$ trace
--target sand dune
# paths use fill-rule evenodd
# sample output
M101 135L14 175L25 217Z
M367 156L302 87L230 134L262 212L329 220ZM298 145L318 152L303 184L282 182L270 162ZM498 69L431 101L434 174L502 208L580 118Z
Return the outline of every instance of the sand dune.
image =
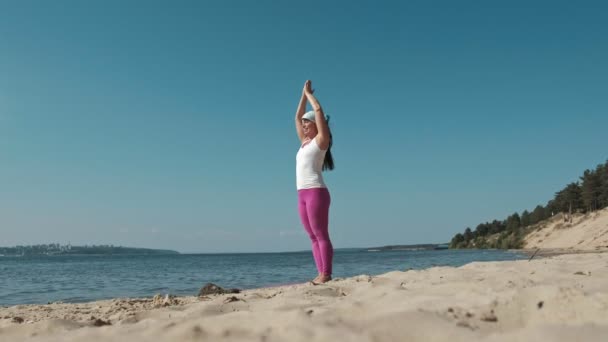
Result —
M562 214L555 215L554 217L541 223L536 227L525 238L525 248L536 249L534 248L549 249L559 248L573 250L591 250L608 249L608 208L605 209L591 213L585 214L575 214L572 218L572 222L566 222Z
M364 275L346 279L339 279L317 286L307 284L251 290L236 294L175 298L165 307L151 299L120 299L79 304L26 305L0 309L0 341L32 340L37 341L246 341L468 341L475 340L498 341L605 341L608 331L608 253L595 253L558 256L519 261L471 263L458 268L438 267L417 271L396 271L373 277ZM93 326L97 322L107 322L112 325Z

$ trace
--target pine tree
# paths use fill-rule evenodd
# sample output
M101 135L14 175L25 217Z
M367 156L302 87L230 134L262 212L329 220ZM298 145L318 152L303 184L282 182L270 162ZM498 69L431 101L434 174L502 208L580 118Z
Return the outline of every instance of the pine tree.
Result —
M581 196L581 188L577 182L574 182L567 185L566 187L555 194L554 202L557 210L561 211L561 212L570 214L574 212L578 209L583 209L583 204Z
M543 206L539 205L537 205L531 215L530 222L531 224L535 224L545 219L546 214L545 213L545 209Z
M493 234L499 233L505 230L506 227L505 226L504 222L496 220L494 220L491 224L490 233Z
M513 214L507 218L506 230L509 232L517 232L519 229L521 225L521 221L520 217L518 213Z
M465 230L464 234L465 242L468 244L474 237L474 236L470 228L468 226Z
M600 186L598 200L598 209L608 207L608 161L603 165L599 165L596 171L598 174L600 182Z
M463 243L465 240L463 234L459 233L457 233L452 239L450 244L450 248L461 248Z
M589 170L585 170L583 175L580 178L582 182L581 187L581 198L583 205L585 211L596 211L599 207L599 201L601 193L601 185L600 174L594 171Z
M521 218L521 225L522 227L526 227L530 225L531 219L531 214L526 210L525 209L522 213Z
M489 224L485 223L481 223L476 227L475 232L476 236L486 236L490 232L490 228Z

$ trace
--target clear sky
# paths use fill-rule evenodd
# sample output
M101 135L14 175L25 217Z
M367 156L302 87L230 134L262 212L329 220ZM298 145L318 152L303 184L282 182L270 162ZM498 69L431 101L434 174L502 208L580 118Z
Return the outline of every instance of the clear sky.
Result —
M173 249L183 252L252 252L306 250L310 248L296 212L295 157L299 145L292 121L305 79L311 79L319 100L331 117L336 170L325 175L331 193L330 232L335 248L398 244L446 242L466 227L545 204L556 191L608 158L608 7L601 1L67 1L3 1L0 5L0 246L43 243L102 244Z

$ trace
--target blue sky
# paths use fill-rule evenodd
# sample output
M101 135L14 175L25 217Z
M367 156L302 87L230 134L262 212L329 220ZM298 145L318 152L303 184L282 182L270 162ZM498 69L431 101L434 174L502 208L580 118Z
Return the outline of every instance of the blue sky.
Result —
M482 1L306 1L23 1L0 3L0 246L43 243L102 244L174 249L183 252L252 252L306 250L310 247L296 211L295 154L299 145L292 122L304 81L310 78L321 103L332 118L336 170L325 175L332 195L330 233L336 248L449 241L454 234L485 220L499 219L544 203L569 182L608 158L605 133L608 126L608 7L601 2L515 1L505 3Z

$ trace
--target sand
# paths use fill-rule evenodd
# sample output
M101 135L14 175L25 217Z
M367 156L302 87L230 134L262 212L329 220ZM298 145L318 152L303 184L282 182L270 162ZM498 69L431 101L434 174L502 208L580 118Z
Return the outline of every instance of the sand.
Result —
M234 294L171 298L143 299L119 299L78 304L23 305L0 309L0 341L285 341L570 341L605 341L608 334L608 253L586 253L500 262L476 262L459 267L436 267L424 270L396 271L378 276L363 275L346 279L336 279L322 285L305 284L250 290Z
M75 304L21 305L0 309L0 341L270 341L565 341L605 341L608 334L608 253L604 253L608 248L608 208L594 213L573 215L572 222L565 222L560 214L534 227L525 240L526 251L533 257L530 261L477 262L458 267L436 267L423 270L396 271L377 276L363 275L346 279L336 279L322 285L305 284L250 290L235 294L184 297L128 298Z
M602 210L585 214L574 214L571 221L565 221L563 213L556 215L550 219L543 222L533 228L532 232L527 235L525 239L525 247L529 249L566 249L574 251L595 250L608 250L608 207Z

